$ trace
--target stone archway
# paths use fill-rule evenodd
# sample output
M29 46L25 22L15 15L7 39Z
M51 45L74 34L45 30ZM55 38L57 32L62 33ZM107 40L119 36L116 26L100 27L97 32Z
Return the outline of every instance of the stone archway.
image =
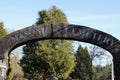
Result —
M8 61L8 54L15 48L30 41L36 40L49 39L67 39L80 41L94 44L101 47L110 52L113 57L114 66L114 70L115 80L120 80L120 49L120 41L115 38L112 36L106 33L88 27L77 25L72 25L58 24L50 25L52 24L44 25L46 24L42 24L40 25L32 26L19 30L8 35L0 40L0 65L5 65L4 70L5 71L7 71Z

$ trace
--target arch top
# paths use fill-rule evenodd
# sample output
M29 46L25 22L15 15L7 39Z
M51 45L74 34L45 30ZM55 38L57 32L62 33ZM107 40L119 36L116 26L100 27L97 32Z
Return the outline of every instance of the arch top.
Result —
M78 25L66 24L51 24L53 25L49 24L40 24L42 25L31 26L14 32L10 34L9 34L5 37L0 40L0 55L1 57L5 57L9 55L7 54L13 49L24 43L28 43L26 42L34 40L51 39L68 39L80 41L94 44L99 46L105 49L110 52L111 52L112 55L115 55L112 53L116 53L120 52L120 41L112 36L108 34L98 30L83 26Z

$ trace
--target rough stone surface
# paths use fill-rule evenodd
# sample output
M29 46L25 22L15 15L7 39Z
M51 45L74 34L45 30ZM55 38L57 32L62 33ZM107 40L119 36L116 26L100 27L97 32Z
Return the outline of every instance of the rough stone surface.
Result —
M6 60L8 58L8 54L15 48L21 45L31 41L46 39L64 39L75 40L85 42L91 43L99 46L105 49L110 52L113 57L114 64L114 68L115 80L120 80L120 41L115 38L112 36L106 33L102 32L98 30L93 29L88 27L77 25L70 25L60 24L50 25L46 25L42 24L42 25L35 26L31 26L21 30L19 30L8 35L0 40L0 60ZM7 66L7 61L6 64Z

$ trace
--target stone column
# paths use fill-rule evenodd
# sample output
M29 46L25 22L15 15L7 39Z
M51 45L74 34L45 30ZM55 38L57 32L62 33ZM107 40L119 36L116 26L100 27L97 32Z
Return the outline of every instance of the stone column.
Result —
M0 58L0 80L7 80L7 73L8 65L7 62L8 64L8 59L2 58Z
M113 60L114 68L114 80L120 80L120 54L117 53L117 54L113 56Z
M114 61L114 80L120 80L120 61L119 63Z

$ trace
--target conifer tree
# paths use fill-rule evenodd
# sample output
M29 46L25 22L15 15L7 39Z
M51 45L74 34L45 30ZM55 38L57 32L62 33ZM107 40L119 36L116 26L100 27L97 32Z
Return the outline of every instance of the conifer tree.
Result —
M87 48L84 48L80 45L78 48L76 55L75 53L76 60L76 64L77 62L75 69L75 70L72 74L71 72L71 77L76 79L85 80L92 80L92 62L89 55Z

